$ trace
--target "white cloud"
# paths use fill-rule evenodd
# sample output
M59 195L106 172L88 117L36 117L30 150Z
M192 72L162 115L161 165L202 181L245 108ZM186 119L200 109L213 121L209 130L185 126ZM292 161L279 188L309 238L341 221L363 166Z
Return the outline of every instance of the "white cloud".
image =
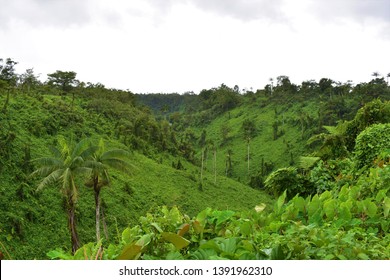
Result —
M0 27L8 27L14 23L22 22L34 26L64 26L84 24L90 20L90 16L88 6L91 4L89 0L85 0L81 1L77 0L17 0L9 1L3 0L1 2L0 17L1 18Z
M316 1L311 1L310 5L314 12L324 18L330 20L348 17L352 18L357 21L361 22L367 19L376 19L388 22L390 22L390 1L386 0L341 0L318 0Z
M215 0L211 1L207 0L169 0L165 1L157 0L147 0L154 6L164 11L169 10L174 5L185 2L186 3L194 6L204 11L213 13L219 16L229 16L244 21L264 19L274 19L274 20L283 18L283 15L280 11L283 1L281 0L243 0L239 1L233 0Z
M11 57L20 62L18 66L21 71L32 67L46 79L46 74L59 70L71 70L78 73L78 78L84 81L100 82L109 87L128 89L137 92L182 92L192 90L197 91L224 83L232 87L236 84L243 88L262 88L271 76L288 75L296 84L304 80L326 77L342 81L350 79L359 82L368 80L373 71L388 73L390 41L381 35L386 22L383 16L381 21L372 18L377 8L371 9L362 24L353 13L344 14L340 11L337 19L330 13L337 3L331 0L319 1L322 5L322 19L318 20L319 6L310 0L288 1L213 1L191 0L178 1L136 0L129 1L123 0L70 1L26 0L24 8L16 6L23 0L15 0L6 2L0 11L0 16L9 15L0 26L1 39L0 52L1 57ZM345 1L341 10L346 9L353 2Z

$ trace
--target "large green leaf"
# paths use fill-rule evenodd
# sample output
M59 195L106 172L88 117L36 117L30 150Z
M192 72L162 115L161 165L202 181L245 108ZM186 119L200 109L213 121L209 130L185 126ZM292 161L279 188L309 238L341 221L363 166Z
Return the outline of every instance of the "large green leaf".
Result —
M209 260L216 259L217 257L217 253L214 249L210 248L201 248L191 254L190 258L192 259L199 260Z
M335 200L331 199L326 201L325 200L323 207L324 207L324 211L329 221L333 220L334 216L335 216L336 204Z
M286 191L285 190L281 196L280 195L276 203L275 207L276 207L275 211L278 215L280 213L285 202L287 194L286 195Z
M315 194L309 203L308 202L307 209L309 217L311 217L315 213L321 208L321 204L322 204L320 200L319 201L319 197L316 193L316 196Z
M140 254L141 254L142 246L141 246L134 243L132 244L128 244L125 246L120 254L117 259L120 260L131 260L138 259Z
M190 243L191 242L175 233L168 232L164 232L161 234L163 239L170 242L174 245L176 249L180 250L183 248L187 247Z
M295 208L296 208L300 211L303 212L307 210L305 210L306 208L306 202L304 198L300 196L295 196L292 201L293 201Z
M216 224L217 226L223 223L231 218L235 213L234 211L229 210L226 210L222 211L215 211L212 213L213 215L216 219Z
M56 249L48 252L47 255L49 258L55 260L53 259L67 260L74 259L70 255L64 252L60 249Z
M172 251L168 253L165 259L168 260L184 260L184 258L180 253L179 251Z
M363 202L364 204L364 209L367 215L371 218L375 217L377 212L377 207L374 202L373 202L368 199Z
M352 207L352 202L350 201L346 201L348 202L342 202L339 207L338 211L339 215L339 218L344 220L346 221L350 221L352 219L352 215L350 210Z
M285 253L284 255L283 249L281 245L278 245L273 248L272 249L270 258L273 260L285 260L286 258Z

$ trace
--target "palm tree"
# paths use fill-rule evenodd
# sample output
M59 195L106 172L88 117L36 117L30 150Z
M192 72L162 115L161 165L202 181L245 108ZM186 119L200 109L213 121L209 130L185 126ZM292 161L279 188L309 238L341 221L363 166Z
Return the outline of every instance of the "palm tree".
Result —
M102 187L110 184L110 180L108 171L110 167L122 171L127 171L129 166L126 160L128 159L129 155L127 151L120 149L108 150L107 152L105 149L104 141L101 139L93 155L89 159L86 163L87 167L91 168L92 172L89 180L86 184L87 187L92 187L94 191L95 203L96 225L96 234L97 242L101 241L100 240L100 222L101 214L100 216L101 205L100 194Z
M380 73L378 72L373 72L372 75L373 77L378 78L380 75Z
M270 87L271 91L271 95L272 97L273 89L273 78L270 78L269 80L271 83Z
M320 140L322 143L318 151L315 156L320 157L324 159L332 158L343 157L348 155L348 150L346 146L347 145L346 140L346 133L347 123L342 123L336 126L322 126L328 133L322 133L312 136L307 142L308 146Z
M68 220L68 226L71 234L72 252L73 254L80 246L80 244L76 228L76 223L75 212L78 195L78 188L76 184L76 177L84 174L86 175L91 173L92 169L85 166L85 159L89 157L94 151L94 147L91 147L86 139L82 140L76 144L68 143L64 138L60 138L59 141L60 148L51 147L52 157L43 157L33 160L38 164L39 168L34 171L30 176L45 176L39 184L37 189L38 191L45 187L50 186L57 185L61 187L61 190L66 200Z

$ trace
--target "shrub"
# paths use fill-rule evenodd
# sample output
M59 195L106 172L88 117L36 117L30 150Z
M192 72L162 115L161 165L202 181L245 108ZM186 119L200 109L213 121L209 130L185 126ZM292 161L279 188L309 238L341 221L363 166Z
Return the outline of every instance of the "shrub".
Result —
M372 166L375 160L382 153L386 151L390 150L390 124L376 124L369 127L363 131L358 135L356 139L355 152L355 158L357 163L357 167L361 168L365 166Z
M298 194L304 195L308 195L313 193L314 189L308 179L298 173L297 168L293 167L289 167L285 168L281 168L270 174L264 182L266 190L267 190L277 196L281 194L286 191L288 197L291 198Z

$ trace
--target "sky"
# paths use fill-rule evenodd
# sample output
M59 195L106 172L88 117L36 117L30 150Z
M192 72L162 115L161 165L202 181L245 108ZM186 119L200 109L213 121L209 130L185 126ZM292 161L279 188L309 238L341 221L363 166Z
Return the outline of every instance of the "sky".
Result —
M288 76L293 83L299 84L303 81L327 78L344 83L351 79L355 84L371 81L373 71L385 76L390 72L390 0L177 0L0 0L0 58L11 58L18 62L17 72L21 73L30 68L45 82L47 74L57 71L76 71L78 79L85 82L100 83L109 88L129 90L135 93L182 93L192 91L197 93L204 89L216 87L223 83L231 87L237 85L242 89L261 89L273 78L282 75Z

